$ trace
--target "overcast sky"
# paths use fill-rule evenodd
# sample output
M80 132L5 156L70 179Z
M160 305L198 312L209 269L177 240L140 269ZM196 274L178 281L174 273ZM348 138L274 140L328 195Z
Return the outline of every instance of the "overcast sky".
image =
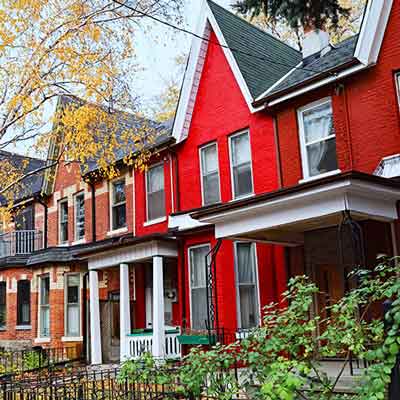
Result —
M136 75L134 82L134 86L142 97L146 100L158 95L169 81L177 74L175 63L175 56L189 52L192 36L184 33L178 33L172 29L156 23L152 23L152 27L150 31L139 33L137 39L137 49L138 63L145 69ZM184 11L185 27L194 32L197 22L202 2L202 0L185 0L185 7ZM213 0L228 9L233 0Z

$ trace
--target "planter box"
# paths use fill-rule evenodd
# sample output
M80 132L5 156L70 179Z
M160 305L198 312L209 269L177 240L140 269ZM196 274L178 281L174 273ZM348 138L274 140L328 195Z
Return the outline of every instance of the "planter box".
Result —
M179 337L178 335L178 340L181 345L214 345L216 344L216 340L215 336L201 335L180 335Z

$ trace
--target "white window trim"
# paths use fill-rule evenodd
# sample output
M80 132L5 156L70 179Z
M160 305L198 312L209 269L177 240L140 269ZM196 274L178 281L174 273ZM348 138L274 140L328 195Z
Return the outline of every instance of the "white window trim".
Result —
M235 133L229 136L229 154L230 170L231 184L232 196L232 200L238 200L254 196L255 191L254 186L253 162L252 158L250 129L245 129ZM240 196L236 196L235 192L232 159L233 161L232 152L232 139L246 133L248 134L249 140L250 161L251 173L252 192Z
M190 322L190 326L192 330L193 328L193 321L192 302L192 293L191 274L192 270L191 255L191 251L195 249L200 248L207 247L210 252L211 250L211 244L209 243L203 243L201 244L195 245L188 247L187 254L188 259L189 279L188 278L189 284L189 294Z
M146 170L145 175L145 187L146 209L146 220L143 225L146 226L153 225L162 222L167 219L167 215L158 218L151 220L149 218L148 213L149 209L148 202L148 174L151 169L158 167L162 165L164 167L164 162L162 161L160 162L152 165ZM164 169L163 167L164 185L164 195L166 195L165 181L165 167ZM167 214L167 209L165 203L165 213ZM165 197L165 202L166 200L166 196Z
M262 317L260 293L259 284L259 272L257 250L257 244L253 242L240 241L236 241L232 244L234 244L234 261L235 283L236 302L237 318L237 323L238 329L242 329L241 322L241 314L239 297L240 297L239 291L238 278L238 266L237 245L241 243L250 243L253 249L255 257L255 275L256 297L256 302L257 300L256 308L258 312L258 324L260 327L261 323Z
M82 273L76 272L64 273L64 338L71 339L76 339L82 336L82 292L81 294L83 284L82 279ZM67 291L68 287L68 276L73 276L78 274L79 278L79 290L78 294L79 316L79 336L68 336L67 328L68 326L68 317L67 313L68 307ZM61 340L64 341L69 341L67 340Z
M68 227L69 221L69 210L68 197L61 199L58 202L58 245L60 246L64 246L68 245L69 239L69 225ZM67 205L67 240L65 241L61 241L61 204L63 204L66 203Z
M400 112L400 71L396 71L394 75L395 77L395 83L397 99L398 103L399 110Z
M115 234L126 232L129 228L127 226L119 228L114 229L113 226L113 194L114 188L113 184L117 182L124 181L125 191L125 207L127 207L127 203L126 188L127 187L126 176L122 176L124 177L119 177L109 181L109 231L107 232L107 236L111 236ZM127 218L126 220L126 225L127 223ZM127 212L126 215L127 217Z
M35 343L46 343L50 342L51 338L51 310L50 299L49 302L49 336L47 337L42 337L41 334L41 289L42 279L48 277L49 279L49 296L50 298L51 284L51 278L50 273L47 273L42 275L38 276L38 281L39 279L38 286L38 317L37 334L37 338L35 339Z
M219 201L217 202L221 202L221 189L220 176L219 155L218 141L214 141L212 142L204 145L199 148L199 152L200 172L201 189L202 205L206 206L204 198L204 184L203 179L204 181L203 168L203 163L202 152L203 150L208 148L209 147L215 146L216 150L216 160L217 164L218 180L218 185ZM214 204L216 203L209 203L211 204L207 204L207 205Z
M77 244L84 243L85 241L86 228L85 209L84 212L84 225L85 233L83 237L78 239L77 234L77 203L76 201L78 196L83 196L84 202L84 210L85 208L85 195L84 191L80 191L80 192L75 193L73 197L74 211L74 240L73 244Z
M330 104L333 110L331 97L326 97L305 105L307 106L302 107L297 110L297 114L299 134L300 148L303 177L298 183L303 183L312 180L319 179L323 177L337 174L341 172L339 169L334 170L319 174L320 175L310 176L309 171L307 148L305 138L304 121L303 117L304 113L322 105L326 104ZM325 138L321 140L317 140L309 143L308 145L331 139L335 137L336 139L336 132L334 135L330 135Z

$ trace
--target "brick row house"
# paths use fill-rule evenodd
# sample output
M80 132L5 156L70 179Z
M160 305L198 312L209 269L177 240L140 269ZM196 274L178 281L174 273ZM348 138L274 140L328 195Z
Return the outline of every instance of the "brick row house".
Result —
M64 162L40 178L39 190L32 193L23 210L34 209L31 225L23 229L43 239L2 257L0 269L0 308L4 310L0 328L0 345L83 346L93 363L115 362L150 350L156 357L180 357L183 344L196 344L211 328L237 339L261 323L263 306L279 299L291 276L308 273L326 294L315 299L315 312L322 312L324 306L344 294L351 284L345 277L354 264L374 265L377 255L398 255L398 202L400 198L400 107L400 1L370 0L359 34L333 47L326 32L319 31L307 33L302 54L210 1L204 1L196 33L206 40L194 39L173 125L164 125L145 173L121 164L119 178L109 181L81 172L74 163ZM356 230L357 238L348 237L348 226ZM19 224L7 228L16 238ZM57 146L48 150L51 158ZM96 172L96 165L90 165L90 172Z

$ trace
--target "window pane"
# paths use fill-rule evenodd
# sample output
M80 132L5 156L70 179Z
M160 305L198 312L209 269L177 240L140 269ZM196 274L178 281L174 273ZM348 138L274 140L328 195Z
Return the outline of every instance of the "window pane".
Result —
M399 108L400 106L400 73L397 73L396 76L396 84L398 100Z
M77 196L76 195L75 201L76 201L75 205L76 209L76 224L75 228L76 232L75 235L77 240L83 239L85 234L85 216L84 199L84 195L82 194Z
M68 203L67 201L59 202L60 206L60 225L59 230L60 228L60 243L64 243L68 241Z
M204 204L209 204L216 203L220 201L219 178L218 172L216 172L203 177L203 190Z
M49 306L41 306L40 311L40 337L49 337L50 335L50 310Z
M232 164L235 166L239 165L243 163L250 162L251 158L250 150L249 135L246 131L245 133L235 136L231 138L232 154Z
M116 204L122 203L126 201L125 188L125 183L122 179L121 181L113 182L113 198L112 198L114 206Z
M148 193L151 193L159 191L164 190L164 166L162 165L158 165L160 166L153 167L148 170L147 175L147 189Z
M191 287L206 287L206 269L205 258L210 251L209 246L204 246L196 248L190 250L191 272Z
M325 103L310 110L303 112L303 119L305 139L306 144L319 140L323 139L329 136L334 134L332 111L331 103Z
M254 246L250 243L237 243L237 256L238 282L241 283L253 284L256 281L255 276L255 261Z
M79 305L68 305L67 308L67 336L74 337L76 337L80 335L80 316Z
M124 202L123 204L116 206L115 205L112 209L113 216L112 214L113 221L112 226L113 229L117 229L122 228L126 226L126 205Z
M247 163L233 168L234 189L234 193L235 197L243 196L249 194L253 193L252 177L251 164Z
M199 288L197 289L192 289L191 295L192 295L191 299L192 309L192 329L206 329L206 322L208 317L207 302L206 292L206 288Z
M17 324L22 325L26 325L30 324L30 281L25 280L17 282Z
M202 165L202 171L203 175L206 175L213 172L218 171L217 146L214 144L201 149Z
M336 151L336 138L331 138L331 139L313 144L307 146L307 153L309 169L309 176L315 176L327 172L336 170L338 167Z
M156 192L150 193L148 195L148 218L150 221L165 216L166 213L165 208L165 192L163 191L158 191L160 192Z
M165 203L164 178L164 165L160 165L149 169L147 173L147 218L149 221L166 216Z
M250 286L239 286L240 308L241 328L245 329L250 328L257 326L258 322L257 308L256 293L256 289L254 285Z
M0 282L0 326L4 326L6 323L6 282Z
M48 305L49 303L49 298L50 282L50 278L48 277L44 277L40 278L40 295L41 305Z

